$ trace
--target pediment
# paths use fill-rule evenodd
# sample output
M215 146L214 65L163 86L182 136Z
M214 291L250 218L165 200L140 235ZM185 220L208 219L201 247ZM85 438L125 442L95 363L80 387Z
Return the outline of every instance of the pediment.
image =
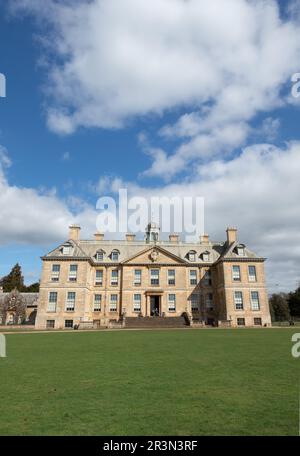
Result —
M168 264L172 265L179 264L186 264L186 261L179 257L166 250L158 246L152 246L146 249L131 257L124 261L123 264L129 265L132 264L149 264L153 265Z

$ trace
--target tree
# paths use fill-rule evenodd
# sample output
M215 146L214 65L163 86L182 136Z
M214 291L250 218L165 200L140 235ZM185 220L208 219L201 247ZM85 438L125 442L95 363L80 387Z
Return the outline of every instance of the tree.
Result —
M288 301L290 312L293 317L300 317L300 286L293 292L289 293Z
M35 282L37 283L34 283L24 288L27 288L24 291L31 293L36 293L34 292L38 293L39 292L39 288L40 286L39 282Z
M19 291L23 291L25 289L24 282L24 278L22 274L21 266L17 263L12 269L10 273L6 276L1 279L1 283L0 284L3 288L4 293L5 292L10 292L15 289Z
M286 321L290 319L290 314L288 302L288 295L284 294L285 293L282 293L278 294L273 294L269 300L271 316L273 321Z

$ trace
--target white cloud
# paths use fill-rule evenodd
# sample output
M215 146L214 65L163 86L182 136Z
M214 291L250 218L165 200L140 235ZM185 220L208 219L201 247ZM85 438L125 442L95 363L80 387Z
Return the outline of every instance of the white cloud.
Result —
M86 204L78 201L65 201L59 198L54 191L41 191L31 188L27 188L10 185L5 175L4 170L0 162L0 245L6 245L11 243L30 244L49 244L55 242L60 242L68 237L68 226L72 223L82 223L84 227L83 234L90 236L91 231L96 229L96 213L93 208ZM0 145L0 161L7 165L11 163L6 151Z
M270 283L273 289L277 282L283 290L294 288L299 275L297 263L299 258L299 196L300 143L289 143L283 151L270 145L258 145L246 148L240 156L233 158L232 150L246 146L252 131L252 123L258 113L266 113L266 118L258 132L267 141L273 140L280 126L277 119L272 119L272 110L296 102L291 98L280 96L285 84L290 83L291 75L299 71L300 51L299 1L294 1L288 18L280 18L278 4L275 0L226 0L226 8L223 0L154 0L150 2L138 0L83 0L59 2L48 0L15 0L10 3L19 6L14 12L31 11L41 21L52 27L40 27L46 45L42 61L48 61L47 95L48 99L48 126L55 132L69 134L82 127L122 128L138 117L154 114L161 116L175 108L185 113L172 125L165 125L159 132L164 139L176 139L180 143L170 155L160 146L152 147L145 134L140 136L140 144L153 162L143 175L161 177L168 181L183 169L189 177L183 183L148 189L129 185L130 189L146 194L168 195L197 194L206 198L207 229L217 238L223 238L225 226L235 224L239 227L241 238L261 254L269 257L268 267ZM35 214L24 220L35 220L31 228L37 238L43 229L61 216L61 225L48 233L65 229L66 221L72 215L67 205L54 196L40 195L34 190L28 190L29 195L24 206L34 211L29 204L30 198L43 208L49 206L53 214L44 225ZM16 198L22 214L21 199L28 191L10 186L6 180L3 187L11 199L12 208ZM93 210L87 206L80 211L91 221L94 216ZM103 179L98 182L98 191L106 188L107 180ZM7 209L6 219L13 218L12 209ZM121 181L113 180L113 190ZM21 233L12 225L12 233ZM25 225L18 220L19 230Z
M61 160L64 161L69 161L71 158L71 156L69 152L67 151L63 153L61 157Z
M264 119L261 129L259 133L268 141L273 141L277 138L280 127L280 120L277 118L267 117L269 118Z
M271 290L283 290L288 291L295 288L300 279L299 263L300 251L300 189L299 185L300 167L300 142L291 142L283 150L268 144L260 144L245 148L240 156L229 161L219 160L212 162L200 167L194 180L178 184L170 184L163 187L151 188L139 187L135 184L123 182L121 185L128 188L130 195L148 196L203 196L205 200L205 228L213 240L225 240L226 235L225 230L227 226L237 226L240 241L245 243L258 254L268 258L266 264L268 283Z
M11 160L7 152L6 148L0 145L0 170L2 165L5 168L7 168L11 166Z
M51 0L12 0L16 15L24 11L33 13L42 23L47 22L52 27L41 27L41 34L46 44L43 59L49 62L47 93L49 97L48 127L58 133L70 134L80 127L120 128L137 117L153 113L158 115L177 107L187 110L174 125L166 125L160 132L162 136L180 138L183 142L170 155L161 148L147 148L153 162L144 176L158 176L168 180L194 162L231 154L233 150L244 146L251 131L250 123L257 113L270 111L290 101L281 97L281 90L298 68L300 58L299 25L296 2L289 9L290 15L281 19L277 0L258 1L236 0L220 0L154 0L148 3L137 0L82 0L62 2ZM274 132L275 125L266 126Z

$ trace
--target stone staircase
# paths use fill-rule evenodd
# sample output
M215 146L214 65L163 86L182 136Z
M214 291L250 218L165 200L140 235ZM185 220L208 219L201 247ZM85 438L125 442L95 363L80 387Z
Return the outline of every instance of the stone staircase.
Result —
M180 328L188 326L188 322L184 316L178 317L126 317L125 322L125 328Z

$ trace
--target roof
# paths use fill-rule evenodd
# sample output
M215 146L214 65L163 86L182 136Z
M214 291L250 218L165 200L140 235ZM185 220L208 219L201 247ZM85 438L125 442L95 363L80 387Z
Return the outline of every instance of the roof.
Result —
M21 292L20 295L25 302L27 306L37 305L37 302L39 297L39 293L33 292L35 293L29 292L31 293ZM9 292L1 292L0 295L0 301L2 301L8 296L12 293Z
M244 247L244 257L238 255L236 248L240 244L236 242L230 245L226 242L194 243L159 241L155 243L148 243L144 240L136 240L132 241L124 240L81 240L77 241L69 240L60 245L49 253L42 257L43 260L58 259L63 259L67 260L74 259L88 260L97 264L96 259L96 254L99 250L104 252L104 257L100 264L116 264L111 258L111 251L119 250L119 260L117 263L123 263L152 248L159 248L167 252L188 264L214 263L221 260L241 260L245 259L264 260L246 247ZM73 247L69 256L62 253L63 246L70 243ZM188 254L191 250L196 253L196 261L190 261ZM202 253L209 253L209 261L204 261Z

